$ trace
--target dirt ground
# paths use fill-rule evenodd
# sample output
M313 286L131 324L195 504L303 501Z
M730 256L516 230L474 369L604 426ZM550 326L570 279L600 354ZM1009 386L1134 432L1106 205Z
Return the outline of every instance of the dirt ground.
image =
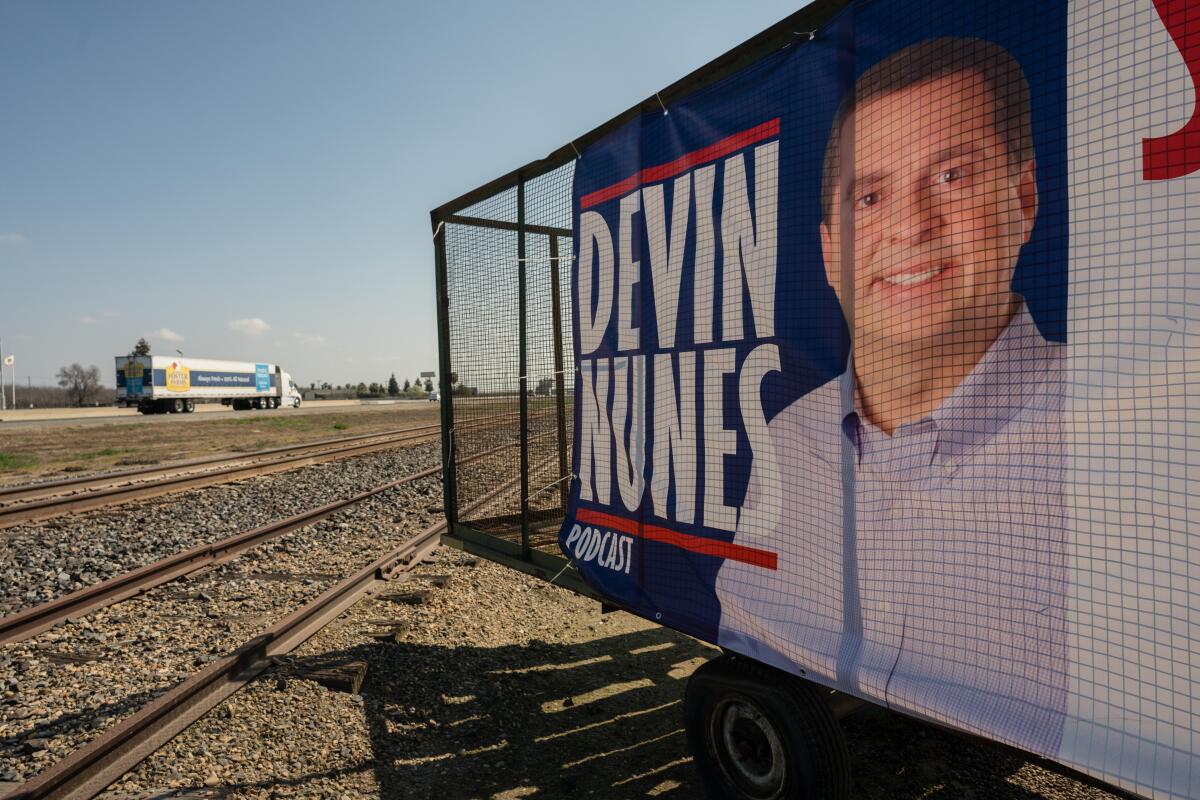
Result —
M422 603L395 602L389 590L363 601L272 670L206 716L120 781L105 798L222 798L240 800L352 798L366 800L546 800L664 798L699 800L704 794L683 730L682 699L689 675L718 652L709 646L626 613L602 614L599 604L539 580L445 549L394 592L428 591ZM852 800L1117 800L1116 796L1043 768L1003 749L870 707L845 721L853 773ZM366 665L366 679L357 695L328 688L313 680L313 671L348 663Z
M37 479L163 463L225 453L238 453L293 444L352 436L439 422L438 404L399 404L380 407L349 406L324 413L290 414L285 410L253 412L211 420L189 419L187 424L152 424L148 422L117 422L106 424L25 426L0 432L0 485L9 485Z

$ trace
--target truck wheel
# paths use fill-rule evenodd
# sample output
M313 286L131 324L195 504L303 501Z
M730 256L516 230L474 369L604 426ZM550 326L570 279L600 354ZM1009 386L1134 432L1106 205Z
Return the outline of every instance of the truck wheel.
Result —
M707 796L714 800L846 800L851 785L848 752L842 732L826 698L826 692L813 684L745 658L726 654L705 664L688 681L684 702L684 716L689 744Z
M269 398L259 398L257 403L260 410L265 410L269 408Z
M176 399L171 401L169 409L170 413L183 413L185 408L184 400L180 399Z
M195 409L195 400L189 399L185 401L184 413L193 413Z

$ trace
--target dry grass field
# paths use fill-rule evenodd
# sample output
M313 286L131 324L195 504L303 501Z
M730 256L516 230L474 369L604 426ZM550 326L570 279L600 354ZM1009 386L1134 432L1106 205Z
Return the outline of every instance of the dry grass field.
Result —
M210 420L193 419L184 424L115 421L108 424L26 426L0 431L0 486L74 474L165 463L219 454L244 452L293 444L346 437L439 422L438 404L398 404L380 407L349 406L324 413L289 414L285 411L253 412Z

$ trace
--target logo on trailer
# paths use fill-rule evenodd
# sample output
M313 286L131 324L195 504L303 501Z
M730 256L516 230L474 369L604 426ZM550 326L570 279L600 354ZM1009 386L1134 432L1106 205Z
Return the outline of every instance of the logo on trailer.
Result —
M165 372L165 381L166 387L169 391L180 392L187 391L191 388L190 381L190 369L176 362L172 362Z
M266 392L270 391L270 373L268 364L256 364L255 387L257 392Z
M124 372L126 379L142 379L144 374L144 367L140 362L131 360L126 363Z

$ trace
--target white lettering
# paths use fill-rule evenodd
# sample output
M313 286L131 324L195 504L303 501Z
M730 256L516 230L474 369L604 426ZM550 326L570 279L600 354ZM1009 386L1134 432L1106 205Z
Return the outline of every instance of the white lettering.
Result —
M659 349L670 349L674 347L684 255L691 196L691 174L687 173L674 181L669 247L664 205L664 187L660 184L643 189L645 209L644 214L647 228L654 303Z
M705 351L703 358L704 371L703 382L704 405L703 410L705 476L704 491L704 524L709 527L729 531L736 530L737 509L724 503L724 485L725 457L736 452L737 432L724 428L724 414L723 379L725 375L734 372L736 367L736 354L732 348Z
M611 556L610 541L613 537L612 531L606 531L601 539L601 543L597 551L601 554L597 561L598 565L605 567L609 567L609 561Z
M654 417L653 468L651 476L652 513L668 519L668 498L670 483L674 478L675 494L674 520L690 524L694 521L694 503L696 488L696 464L697 456L695 384L696 354L691 351L678 352L679 370L679 388L676 392L672 354L658 354L654 355L654 384L655 396Z
M619 272L618 295L618 350L623 351L635 350L639 347L640 329L634 325L633 289L640 279L640 262L633 259L633 233L632 216L640 210L640 191L636 191L620 200L619 221Z
M580 526L577 522L568 534L565 544L565 547L569 549L572 543L577 539L578 539L582 531Z
M614 274L613 249L611 233L603 217L597 212L583 212L579 219L580 252L577 267L577 296L580 307L578 315L581 356L591 354L600 346L611 316ZM595 301L595 310L593 314L593 257L598 260L598 278Z
M713 338L713 316L715 285L715 230L713 216L713 199L715 188L715 166L710 165L694 171L696 235L695 242L693 296L693 310L694 340L696 344L710 343Z
M630 512L636 512L641 502L645 481L645 356L639 355L631 357L619 357L614 360L614 396L612 414L612 426L617 456L617 484L623 504ZM630 419L630 432L626 443L625 426L627 411ZM632 388L632 400L628 399Z
M776 455L762 404L762 381L769 372L781 370L778 345L764 344L755 348L743 362L739 376L739 405L752 452L752 472L751 485L754 489L754 497L746 496L738 523L738 535L773 533L776 529L781 509L783 487L781 483Z
M610 480L612 431L607 409L608 401L609 364L604 364L602 369L596 369L596 360L582 360L580 364L583 398L580 463L580 498L587 501L594 501L607 505L611 503L611 485ZM593 485L593 466L595 474Z
M583 555L583 561L589 561L593 560L599 551L604 538L609 535L607 532L602 536L599 530L593 530L593 535L590 539L587 548Z
M748 286L757 338L773 337L777 239L778 140L756 147L754 156L755 205L752 217L749 201L744 155L740 154L725 160L723 203L721 217L721 234L723 245L722 287L722 341L743 340L743 273Z

